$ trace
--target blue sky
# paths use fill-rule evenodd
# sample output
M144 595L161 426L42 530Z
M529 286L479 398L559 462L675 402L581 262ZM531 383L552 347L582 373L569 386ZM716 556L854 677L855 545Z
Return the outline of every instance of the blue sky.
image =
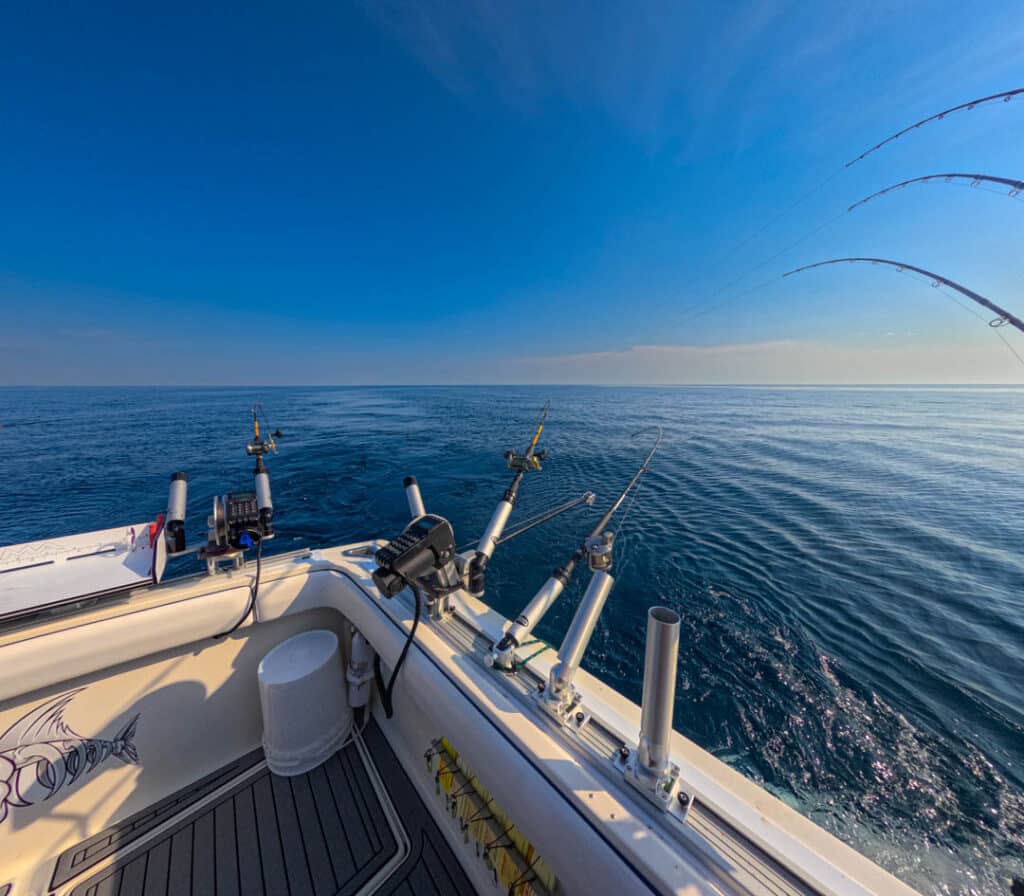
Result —
M910 122L956 103L1024 85L1024 25L1018 3L957 4L464 2L394 2L162 7L26 4L1 12L0 43L0 383L775 382L1021 382L1024 369L983 324L926 285L870 267L834 267L781 281L789 267L839 255L882 255L934 269L1024 314L1024 202L957 185L918 185L841 215L854 200L901 179L948 170L1024 178L1024 98L968 111L915 132L831 179L804 203L747 242L766 222L869 146ZM764 282L766 287L695 317L690 313ZM747 271L828 221L828 226L755 272Z

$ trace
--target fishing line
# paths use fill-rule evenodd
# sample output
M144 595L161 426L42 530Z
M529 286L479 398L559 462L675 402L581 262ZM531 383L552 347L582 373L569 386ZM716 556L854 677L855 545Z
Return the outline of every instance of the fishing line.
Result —
M1024 87L973 100L944 110L912 124L881 141L852 160L845 164L844 168L848 168L895 140L907 133L933 121L939 121L951 114L963 110L971 111L979 105L1001 99L1004 103L1008 102L1018 95L1024 94Z
M740 282L752 273L754 273L819 233L831 225L846 214L842 211L797 239L761 262L747 269L714 293L684 310L683 315L702 307L705 303L726 289ZM734 298L739 298L747 293L743 293Z
M726 298L722 301L696 311L678 321L675 325L680 325L736 301L777 282L777 278L774 277L740 293Z
M985 97L955 106L921 120L892 135L869 149L848 163L834 171L779 212L771 217L760 227L727 252L725 257L731 257L822 189L851 166L903 135L928 123L944 119L947 115L962 110L973 110L976 106L999 99L1008 102L1016 96L1024 93L1024 87ZM709 295L683 312L687 315L742 280L749 274L757 270L822 230L842 215L836 216L779 252L721 286ZM1011 191L1010 198L1017 199L1016 195Z
M812 196L817 193L838 176L844 172L845 168L839 168L826 177L819 183L809 190L780 212L771 218L763 225L729 251L726 255L733 255L745 246L775 223L782 219Z
M954 297L941 287L946 286L969 298L980 306L995 312L996 318L988 319L954 299L956 303L988 323L989 327L997 331L997 335L1016 358L1024 365L1024 360L997 329L1008 323L1024 333L1024 321L985 297L943 276L907 263L872 257L845 257L847 258L832 259L803 266L782 274L784 278L809 270L841 263L869 263L873 265L882 265L927 283L949 298Z
M938 183L980 190L1020 201L1020 195L1024 190L1024 181L981 174L950 173L940 173L913 178L897 183L875 192L849 206L848 212L881 196L901 190L910 185ZM993 184L1002 184L1002 189L986 187L986 183Z
M945 296L965 311L987 324L995 335L999 338L1020 364L1024 368L1024 359L1000 331L1000 326L993 325L993 322L975 309L966 305L952 293L943 288L941 284L936 285L909 271L898 271L916 282L925 283Z

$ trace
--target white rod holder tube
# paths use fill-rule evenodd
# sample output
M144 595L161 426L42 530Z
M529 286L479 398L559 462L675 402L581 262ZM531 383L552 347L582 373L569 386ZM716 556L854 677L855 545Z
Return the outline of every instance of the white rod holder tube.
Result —
M426 511L418 484L417 479L413 476L407 476L404 481L405 490L410 513L412 518L415 519L425 515Z
M587 647L606 600L614 583L614 578L605 571L600 570L595 572L583 597L560 647L558 655L558 662L551 670L549 688L552 697L561 697L571 685Z
M667 607L654 606L648 612L642 702L641 728L639 740L638 759L641 768L660 777L665 772L669 761L680 633L680 615Z

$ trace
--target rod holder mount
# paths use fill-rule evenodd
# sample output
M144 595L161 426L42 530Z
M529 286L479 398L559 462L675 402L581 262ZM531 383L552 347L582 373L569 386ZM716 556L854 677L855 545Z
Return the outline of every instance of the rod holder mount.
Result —
M579 696L572 684L608 596L614 584L614 579L607 571L599 570L594 573L567 631L558 652L558 661L551 669L543 700L544 706L550 713L564 722L564 714L579 702Z
M679 779L679 769L670 759L673 714L680 633L680 616L668 607L656 606L648 610L641 722L638 747L624 763L624 773L627 780L664 809L670 809L673 803L672 796Z

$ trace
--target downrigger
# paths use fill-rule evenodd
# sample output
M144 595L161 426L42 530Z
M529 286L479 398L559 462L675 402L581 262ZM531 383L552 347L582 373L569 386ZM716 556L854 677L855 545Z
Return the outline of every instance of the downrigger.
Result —
M260 417L263 413L262 406L258 403L252 408L253 438L246 446L246 454L255 458L253 490L235 491L214 498L212 515L208 519L209 532L207 545L199 554L212 564L225 557L237 557L248 548L257 547L264 541L273 538L273 508L268 471L264 462L264 456L276 452L276 444L272 436L262 437L260 431Z
M374 663L374 675L386 715L390 718L393 712L392 697L395 682L418 628L425 598L430 619L443 620L452 610L452 595L464 589L478 596L483 592L486 565L496 546L581 504L592 504L595 496L589 492L527 520L514 531L503 536L504 529L515 504L519 487L526 472L539 470L547 452L537 450L537 444L550 408L550 401L545 406L533 436L525 452L506 451L505 460L515 473L474 552L461 554L456 547L452 526L445 518L426 512L417 480L411 475L404 480L406 496L412 521L402 533L377 550L374 557L377 567L372 574L374 583L383 597L392 599L407 587L415 597L413 623L389 680L385 684L378 656Z
M243 565L245 551L255 547L258 555L263 541L273 538L273 505L268 471L264 461L266 455L278 452L268 424L266 437L261 436L260 419L265 417L261 404L257 403L252 409L253 439L246 445L246 453L255 459L253 489L228 492L214 497L211 515L207 518L208 534L206 545L189 548L186 543L185 523L188 492L188 475L182 471L172 473L165 526L163 531L167 554L172 556L195 551L205 561L210 574L217 572L218 564L229 560L237 569Z

